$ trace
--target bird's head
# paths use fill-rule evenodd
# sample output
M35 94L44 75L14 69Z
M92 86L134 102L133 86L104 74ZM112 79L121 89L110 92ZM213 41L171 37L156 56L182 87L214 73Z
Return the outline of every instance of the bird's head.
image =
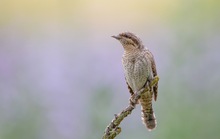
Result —
M123 32L125 33L120 33L120 34L116 36L111 36L114 38L118 40L119 40L123 47L125 51L132 51L136 50L141 49L144 47L142 44L141 40L134 34L129 32Z

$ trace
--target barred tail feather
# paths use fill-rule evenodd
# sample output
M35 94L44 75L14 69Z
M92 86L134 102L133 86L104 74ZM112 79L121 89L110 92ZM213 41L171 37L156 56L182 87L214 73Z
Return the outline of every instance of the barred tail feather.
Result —
M141 113L142 117L142 120L144 124L148 129L149 131L153 130L156 126L156 118L153 111L152 104L152 96L150 92L145 92L147 93L144 93L141 97L139 101L141 105L142 115Z
M144 124L148 129L149 131L153 130L156 126L156 118L154 114L155 113L148 114L150 113L146 113L142 111L142 120Z

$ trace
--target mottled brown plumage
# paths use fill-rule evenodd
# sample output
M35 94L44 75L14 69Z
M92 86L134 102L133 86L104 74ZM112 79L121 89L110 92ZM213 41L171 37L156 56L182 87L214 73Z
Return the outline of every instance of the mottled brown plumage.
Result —
M137 36L132 33L128 32L125 32L120 34L116 36L111 36L114 38L120 41L124 49L124 53L122 59L122 61L124 69L125 77L128 87L131 96L138 91L147 86L157 74L156 67L153 55L152 54L147 48L145 48L141 41ZM157 84L151 88L151 91L147 92L144 93L139 100L140 105L141 103L142 109L142 119L147 128L150 130L154 129L156 126L156 119L153 111L152 104L152 98L154 95L154 100L157 101L158 84Z

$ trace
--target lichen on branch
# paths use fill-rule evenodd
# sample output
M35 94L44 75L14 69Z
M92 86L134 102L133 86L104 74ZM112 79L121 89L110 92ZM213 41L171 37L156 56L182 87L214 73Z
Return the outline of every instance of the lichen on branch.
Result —
M135 107L138 103L138 101L142 94L151 90L149 89L156 84L159 80L159 77L157 76L155 76L153 80L147 87L142 89L134 94L134 96L130 98L130 101L128 106L118 114L115 114L115 116L113 120L111 122L106 128L103 136L102 139L114 139L119 133L120 135L121 129L119 126L121 122L122 122L124 118L128 116L128 115L132 113L133 109L135 109Z

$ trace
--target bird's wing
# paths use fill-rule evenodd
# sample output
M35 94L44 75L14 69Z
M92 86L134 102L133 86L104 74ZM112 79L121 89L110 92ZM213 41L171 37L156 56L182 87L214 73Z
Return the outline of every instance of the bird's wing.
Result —
M151 66L153 74L153 77L157 76L157 71L155 62L154 58L152 54L148 49L146 52L147 56L150 60L151 62ZM157 100L158 90L158 83L156 83L153 87L154 100L156 101Z

